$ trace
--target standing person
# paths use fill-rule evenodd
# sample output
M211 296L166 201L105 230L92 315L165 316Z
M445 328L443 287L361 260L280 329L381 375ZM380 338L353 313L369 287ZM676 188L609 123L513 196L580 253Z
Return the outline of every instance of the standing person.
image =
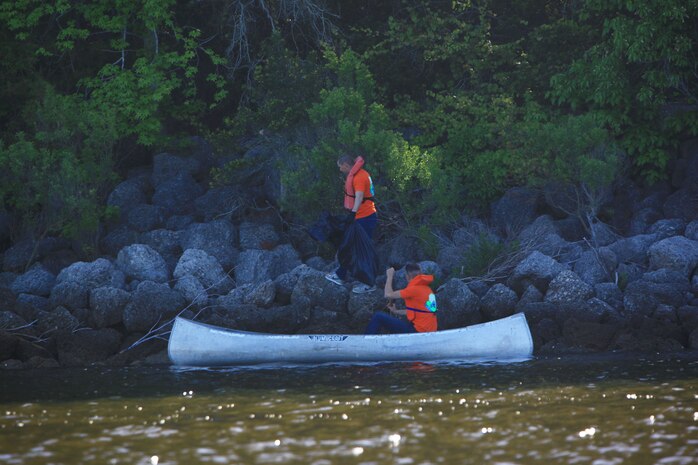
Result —
M389 299L403 298L405 302L406 310L397 310L393 304L388 305L391 313L398 315L406 315L408 322L381 312L374 314L366 329L364 334L379 334L383 329L390 333L432 332L437 330L437 319L436 314L437 308L435 296L429 285L433 282L434 276L422 274L421 267L414 263L408 263L405 268L409 285L403 289L397 291L393 290L392 283L395 271L392 267L386 270L386 282L384 292L384 296Z
M354 159L348 155L343 155L337 160L337 165L341 173L346 175L344 195L344 207L350 210L349 214L357 224L361 226L371 240L377 223L376 207L373 198L375 192L371 177L367 171L363 169L364 159L360 156ZM327 274L324 278L342 286L347 276L347 270L340 265L336 272ZM375 282L357 284L352 290L355 293L365 293L375 290Z

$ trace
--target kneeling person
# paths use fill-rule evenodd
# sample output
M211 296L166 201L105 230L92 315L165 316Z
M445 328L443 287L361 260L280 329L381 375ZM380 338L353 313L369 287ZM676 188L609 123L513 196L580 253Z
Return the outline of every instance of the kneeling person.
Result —
M384 292L384 296L389 299L403 298L406 305L406 310L396 310L394 304L388 305L392 314L406 315L408 322L381 312L374 315L365 330L365 334L379 334L383 329L390 333L432 332L437 330L436 300L432 290L429 286L433 281L434 276L422 274L420 266L414 263L410 263L405 266L408 282L407 287L397 291L393 290L392 283L395 271L392 267L386 270L386 282Z

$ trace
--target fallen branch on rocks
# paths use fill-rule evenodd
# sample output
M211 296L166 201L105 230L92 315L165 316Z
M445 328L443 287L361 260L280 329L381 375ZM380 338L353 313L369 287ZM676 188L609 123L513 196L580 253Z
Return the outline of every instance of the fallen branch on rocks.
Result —
M466 276L459 278L465 283L478 280L490 283L503 281L509 276L516 266L540 246L540 240L534 239L519 243L512 247L504 248L502 252L492 259L486 268L485 272L477 276ZM558 250L550 256L557 259L561 255L561 250Z
M49 335L57 330L55 328L51 329L37 336L23 332L23 330L33 327L39 320L33 320L33 321L24 325L16 327L10 328L3 328L3 330L9 333L19 337L31 343L35 344L39 344L48 341Z
M200 296L207 295L209 290L214 288L223 282L224 278L212 284L194 297L190 303L181 310L172 318L161 324L159 318L148 332L128 347L122 350L120 353L126 352L146 342L153 340L166 340L172 330L168 329L171 327L177 317L181 316L183 313L191 308ZM192 319L196 319L203 311L213 307L209 306L204 306L196 313ZM236 269L232 268L224 275L227 277Z

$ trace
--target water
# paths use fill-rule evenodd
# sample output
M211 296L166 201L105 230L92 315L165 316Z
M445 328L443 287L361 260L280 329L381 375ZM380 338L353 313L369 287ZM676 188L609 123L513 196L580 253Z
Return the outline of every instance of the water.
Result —
M698 464L698 354L660 357L619 356L536 359L512 364L390 364L363 366L270 367L205 370L179 370L171 368L82 369L0 372L0 464L185 464L208 463L239 464L549 464Z

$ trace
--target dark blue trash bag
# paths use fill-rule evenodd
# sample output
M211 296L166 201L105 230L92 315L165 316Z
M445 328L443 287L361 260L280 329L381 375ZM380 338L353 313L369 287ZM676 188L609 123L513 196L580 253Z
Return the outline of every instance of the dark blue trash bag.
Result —
M372 241L363 228L353 220L346 228L342 242L338 249L338 260L341 266L349 271L349 272L355 279L368 285L373 285L378 271L378 258L374 247Z
M373 285L378 271L378 257L372 242L362 227L353 220L353 216L338 216L323 212L318 220L308 231L311 237L320 242L326 241L334 245L338 250L337 257L342 268L346 269L353 278L366 284Z
M342 242L346 228L349 223L346 216L340 216L332 215L327 212L323 212L317 222L309 228L308 232L312 238L320 242L328 242L338 249Z

